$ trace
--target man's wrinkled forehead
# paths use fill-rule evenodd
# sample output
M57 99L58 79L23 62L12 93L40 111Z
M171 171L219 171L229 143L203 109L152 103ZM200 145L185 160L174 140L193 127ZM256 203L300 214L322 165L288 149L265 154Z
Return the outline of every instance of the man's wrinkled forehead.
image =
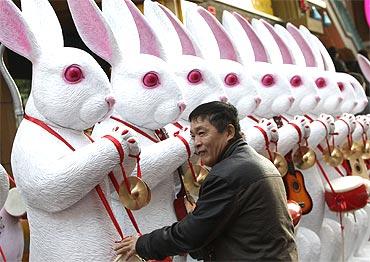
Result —
M200 129L205 127L206 125L210 124L208 116L201 115L191 120L190 124L190 128L191 132L195 132Z

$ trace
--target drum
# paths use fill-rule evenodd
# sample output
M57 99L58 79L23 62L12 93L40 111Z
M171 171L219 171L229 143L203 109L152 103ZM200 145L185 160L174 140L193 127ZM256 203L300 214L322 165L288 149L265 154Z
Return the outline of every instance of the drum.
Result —
M355 210L362 208L367 204L368 194L362 177L356 176L347 176L334 179L330 182L334 192L332 190L328 183L325 186L325 200L330 210L337 212L347 212Z

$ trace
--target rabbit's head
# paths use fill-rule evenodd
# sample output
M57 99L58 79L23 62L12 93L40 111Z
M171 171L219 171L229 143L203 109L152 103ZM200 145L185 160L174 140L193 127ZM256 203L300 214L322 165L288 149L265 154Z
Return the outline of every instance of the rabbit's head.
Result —
M224 12L223 19L223 23L226 30L230 35L237 50L242 58L241 60L254 81L257 85L257 91L261 98L261 103L254 112L254 114L264 117L270 117L287 112L290 108L294 101L288 80L283 76L279 68L269 63L269 56L261 40L249 22L237 13L229 14L231 13ZM253 57L247 57L249 53L241 51L247 47L243 44L248 41L254 53Z
M290 87L294 98L294 102L287 113L292 115L303 114L312 111L318 104L320 100L315 83L311 77L304 73L304 69L300 66L295 64L294 52L288 47L289 45L275 30L270 24L263 20L252 19L252 25L259 34L271 58L275 57L270 61L277 66L290 83ZM272 43L276 43L276 47L273 46Z
M176 78L169 66L163 60L164 56L163 49L154 31L134 4L129 0L102 0L102 13L93 0L68 0L69 7L78 32L85 43L92 51L112 65L111 82L116 100L116 110L122 118L138 126L153 129L159 128L176 120L186 107L177 83ZM104 42L106 47L102 49L95 44L100 41Z
M187 11L186 20L186 26L192 34L201 48L202 52L210 67L218 76L222 83L223 88L230 102L236 106L241 117L251 114L258 106L261 100L258 95L256 89L256 85L250 75L240 62L238 53L225 30L215 17L202 7L196 7Z
M315 36L304 26L300 26L300 30L305 37L310 43L314 50L319 51L320 57L325 71L333 80L337 82L338 87L341 92L343 96L344 100L341 105L334 114L340 115L339 114L348 112L349 113L353 111L358 104L354 89L349 79L348 74L335 72L335 67L333 62L327 50L320 40Z
M158 3L149 1L144 1L144 11L145 15L150 22L158 35L159 35L166 52L167 60L175 74L186 104L186 108L180 117L187 122L189 115L198 105L208 102L215 101L227 101L226 95L222 88L221 83L217 75L202 57L201 51L185 28L173 13L165 7Z
M0 1L0 41L9 48L30 60L33 65L32 88L26 108L26 113L53 125L81 131L92 126L97 122L103 120L112 110L115 101L111 94L110 84L104 72L95 60L87 53L79 49L63 47L63 38L61 28L55 13L47 0L39 0L21 1L23 13L9 0Z
M306 66L305 70L305 74L309 75L314 82L317 88L318 94L321 99L316 108L314 108L312 112L318 115L321 113L331 114L335 112L341 106L343 99L343 95L338 87L337 81L333 78L330 72L324 71L318 67L319 63L317 61L318 58L314 55L313 50L314 48L310 48L311 43L306 39L301 31L292 24L288 23L287 26L287 30L295 41L299 47L304 57L305 62ZM321 62L322 65L322 59Z

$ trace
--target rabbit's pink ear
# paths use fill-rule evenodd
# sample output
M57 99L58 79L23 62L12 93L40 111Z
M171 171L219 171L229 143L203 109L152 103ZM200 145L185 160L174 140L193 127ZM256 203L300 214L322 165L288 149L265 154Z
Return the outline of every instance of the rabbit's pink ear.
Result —
M294 62L294 60L289 48L288 47L285 43L275 31L272 25L262 19L263 20L260 20L263 24L268 30L271 34L278 46L280 50L284 64L293 64Z
M370 61L364 56L360 54L357 54L358 62L360 67L363 74L370 83Z
M34 63L40 55L40 48L34 36L26 22L23 18L20 11L11 0L0 0L0 41L7 47L17 53L25 57Z
M309 45L312 51L314 56L317 63L317 66L315 66L321 70L328 70L329 67L330 69L336 68L334 66L331 68L330 68L329 61L327 61L327 65L328 67L327 69L325 66L325 59L324 55L321 51L320 48L321 42L319 43L317 43L313 37L312 33L305 27L303 26L298 27L300 28L299 31L301 34L306 40L310 45ZM323 47L324 49L326 48L324 47Z
M121 59L117 44L113 34L99 9L94 0L68 0L68 3L71 14L78 32L85 44L96 54L105 60L112 65L116 64Z
M315 58L312 50L309 45L309 44L301 34L299 30L294 26L292 24L288 23L286 26L286 27L289 32L293 37L299 46L304 56L306 62L306 66L309 67L317 67L317 62Z
M165 54L158 38L154 31L144 17L140 11L131 0L124 0L124 2L127 6L135 22L137 29L139 33L140 43L140 53L148 54L151 55L156 56L160 58L165 58Z
M234 45L237 50L240 57L241 63L247 65L255 62L255 58L253 49L249 39L245 33L242 27L236 18L228 11L224 10L223 12L222 19L223 28L226 30L229 36L232 40Z
M38 41L42 49L51 49L60 48L64 46L63 36L61 27L57 17L53 9L48 0L21 0L22 13L24 18L27 22Z
M286 44L286 46L289 46L289 49L291 53L293 59L293 63L300 66L305 67L306 65L305 59L301 50L297 43L290 33L288 32L286 28L278 24L275 24L274 27L275 33L277 33L280 37Z
M236 18L244 30L248 37L251 43L255 56L255 60L261 62L268 62L268 56L262 42L248 21L243 17L239 14L235 12L233 12L234 17Z
M182 54L185 55L190 55L202 57L200 50L196 45L194 41L191 38L191 37L186 31L184 27L178 19L174 16L172 12L162 5L158 3L158 5L162 10L170 21L176 32L179 38L182 48Z
M231 40L225 31L222 26L215 17L202 7L198 7L197 11L203 18L208 25L212 32L217 42L219 48L220 54L220 58L223 59L227 59L232 60L237 62L239 61L237 52Z

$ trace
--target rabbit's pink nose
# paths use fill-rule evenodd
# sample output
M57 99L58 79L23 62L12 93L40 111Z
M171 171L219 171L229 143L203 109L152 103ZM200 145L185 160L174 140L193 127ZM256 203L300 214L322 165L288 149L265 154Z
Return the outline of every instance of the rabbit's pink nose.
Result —
M288 99L291 104L295 101L294 97L290 96L289 95Z
M180 101L179 103L178 101L178 106L180 110L181 113L184 112L185 108L186 108L186 104L182 101Z
M220 96L220 100L221 102L225 102L225 104L228 100L229 99L225 96Z
M261 98L259 97L255 97L255 99L254 99L257 106L261 103Z
M108 104L109 110L112 109L115 103L116 102L114 97L112 96L107 96L105 99L105 100Z
M315 100L317 103L320 102L321 98L319 96L315 96Z

